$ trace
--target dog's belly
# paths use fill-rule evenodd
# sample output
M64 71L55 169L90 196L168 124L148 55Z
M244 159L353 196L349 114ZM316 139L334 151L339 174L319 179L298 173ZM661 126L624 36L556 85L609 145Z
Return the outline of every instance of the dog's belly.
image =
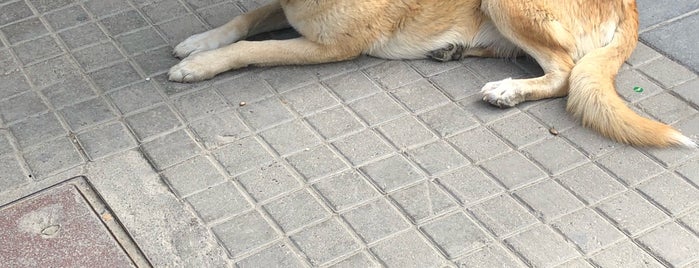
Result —
M465 44L463 38L456 31L448 31L437 36L431 37L423 37L404 32L395 34L393 36L380 38L373 43L364 53L371 56L387 59L420 59L427 58L430 52L444 47L449 44Z

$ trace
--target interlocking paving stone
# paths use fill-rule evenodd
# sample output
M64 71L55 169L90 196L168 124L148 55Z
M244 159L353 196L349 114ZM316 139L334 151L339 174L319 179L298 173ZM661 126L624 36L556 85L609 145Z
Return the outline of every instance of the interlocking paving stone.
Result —
M64 9L45 14L44 17L52 27L55 30L60 30L80 24L88 20L89 19L88 15L85 11L82 6L78 5L74 5ZM54 1L45 1L43 2L50 3Z
M404 112L402 108L393 100L385 94L380 93L354 102L348 105L353 110L369 125L376 125L396 118L400 116L400 114Z
M507 195L500 195L500 196L490 199L470 208L469 209L479 221L483 222L488 229L498 236L504 236L522 229L535 223L536 219L524 208L520 205L511 197Z
M624 235L592 210L584 209L562 217L551 224L561 232L580 249L585 253L594 252L624 238Z
M413 112L421 111L442 104L446 104L449 100L431 84L426 80L420 80L414 83L406 85L394 90L390 91L393 95L409 109Z
M88 45L97 42L107 40L108 37L105 34L95 23L87 23L89 24L84 24L77 27L68 29L59 33L58 35L63 41L69 49L74 49Z
M414 167L401 155L395 155L388 158L361 167L361 170L368 175L371 180L384 192L389 192L419 180L424 179L424 175L420 174L418 170Z
M676 267L680 267L691 262L696 260L699 256L699 239L694 235L681 227L675 223L669 223L645 234L637 239L642 244L648 248L654 254L660 257L666 262ZM673 237L673 241L669 241L666 237Z
M622 192L626 190L624 186L607 173L598 167L592 164L587 164L562 174L556 177L560 181L563 186L567 188L588 204L594 204L606 198Z
M41 90L41 92L55 108L59 109L65 106L72 105L92 98L96 96L88 83L83 76L72 76L61 82L47 87Z
M181 162L195 155L201 150L198 145L194 142L188 134L181 130L176 132L163 136L151 141L142 144L142 148L147 156L152 162L157 169L162 170L173 165Z
M216 236L220 239L224 246L232 256L236 256L261 246L274 240L277 236L271 227L258 212L252 211L229 220L213 227L212 230Z
M370 130L366 130L361 132L344 138L333 143L333 144L353 165L360 165L369 161L388 154L391 152L391 148L376 134Z
M195 121L190 122L190 128L193 130L205 147L212 149L225 145L247 136L250 134L248 130L240 119L229 109L218 114Z
M314 83L297 89L285 92L282 96L284 102L289 104L292 109L302 115L306 115L336 105L337 101L324 89L322 85Z
M603 166L628 185L633 185L648 178L656 175L663 171L663 168L658 164L637 150L631 147L625 147L612 153L597 161Z
M516 261L516 257L514 257L509 253L500 247L496 246L487 246L456 261L457 265L461 267L514 267L526 267Z
M547 179L546 181L529 186L515 191L515 195L522 199L525 203L533 209L535 214L547 221L569 213L584 205L562 187L555 182Z
M288 155L317 145L320 141L310 130L299 121L293 121L279 126L278 126L260 133L260 136L276 151L281 155Z
M441 214L443 214L457 207L457 203L449 198L448 194L438 188L433 182L426 181L419 184L391 193L390 196L405 213L410 220L415 223L421 223Z
M294 175L290 172L282 165L278 163L274 163L273 165L260 167L237 177L237 179L251 196L259 202L263 202L269 199L299 187L300 186Z
M300 173L304 176L306 180L311 181L315 180L321 177L326 176L338 171L348 168L344 162L326 146L322 145L317 147L309 149L288 157L286 160Z
M239 267L248 267L252 268L259 267L304 267L302 263L290 249L284 244L277 244L244 259L235 264Z
M210 160L202 156L198 156L182 163L167 169L161 173L163 177L175 191L181 196L186 196L221 182L226 178L216 169Z
M433 175L451 170L463 166L468 163L467 159L462 156L445 142L443 141L439 141L417 148L413 149L407 152L411 159L413 160L429 174Z
M66 137L62 137L55 140L46 142L46 145L35 147L29 150L25 150L24 157L30 169L37 179L42 179L52 174L78 165L84 163L84 159L80 154L73 143Z
M475 120L471 119L463 109L452 103L442 106L430 111L420 114L419 118L425 122L429 127L433 129L442 137L450 136L462 130L470 128L476 125Z
M115 122L89 129L77 135L77 138L81 146L92 160L106 156L110 154L114 153L135 147L137 145L134 138L133 138L124 125L118 122Z
M126 117L125 120L130 128L141 141L149 139L159 134L173 130L180 126L181 124L172 110L167 105L160 105L143 112Z
M488 236L471 220L464 213L456 213L437 220L421 227L421 228L449 257L453 257L459 255L464 252L479 248L485 245L489 240Z
M549 174L557 174L576 166L586 163L586 157L580 153L572 146L561 139L555 138L544 139L541 143L534 144L523 149L524 153L529 157L533 159L541 165Z
M539 225L531 229L507 239L506 243L513 247L515 251L523 255L531 265L538 267L551 267L557 264L560 264L579 255L580 254L571 247L560 237L550 229L542 225Z
M329 214L323 207L320 202L316 199L306 190L303 190L294 192L279 199L273 201L263 206L264 208L281 228L284 231L288 233L310 224L316 223L326 218Z
M423 144L436 138L433 134L418 121L414 118L409 116L405 116L382 125L378 128L380 132L400 150L420 144ZM410 129L412 132L406 132L405 129Z
M362 129L363 125L344 108L341 106L322 111L306 118L311 125L324 137L329 140L331 140L346 134Z
M213 153L216 158L231 175L237 175L253 168L271 163L273 160L272 156L270 155L254 137L247 137L226 146L220 148Z
M200 216L204 220L208 222L218 220L226 216L237 214L250 207L250 205L245 199L238 189L234 185L229 182L224 182L224 183L214 186L190 196L185 199L194 209ZM227 229L228 225L235 221L221 224L219 228ZM255 218L255 216L243 216L246 218ZM224 206L220 205L222 204L227 204ZM214 232L216 232L216 228L214 228ZM237 234L231 234L235 236Z
M329 267L338 268L342 268L365 267L377 267L380 265L373 260L369 257L367 257L367 254L362 253L358 253L349 258L348 258Z
M443 262L443 258L433 249L427 245L427 241L422 238L414 231L409 231L380 242L370 250L387 266L390 267L439 267Z
M359 245L350 235L348 231L342 227L338 220L333 218L303 230L291 236L291 240L297 245L313 265L320 265L346 254L354 250L358 249Z
M113 119L115 115L107 105L103 99L99 98L95 98L69 106L64 107L60 112L72 130L78 131L91 126Z
M337 211L341 211L377 196L378 194L364 178L362 175L354 171L348 171L320 181L312 186L327 200L327 201L333 210Z
M483 200L503 192L503 189L481 171L473 167L469 166L456 170L449 174L443 175L438 178L439 183L443 185L447 189L465 206L469 206L476 202Z
M679 177L671 173L666 173L642 183L638 186L639 190L645 194L649 199L658 204L673 215L677 215L682 213L699 205L699 190Z
M666 219L668 217L658 209L645 200L638 194L632 191L629 191L621 195L616 196L600 204L598 208L622 230L632 235L635 235Z
M9 155L0 155L0 188L0 192L9 190L26 182L27 175L25 175L25 172L21 166L19 160L15 156L7 154Z
M510 189L516 188L545 177L545 173L519 153L512 152L484 162L481 165L507 188Z
M368 79L365 75L360 72L353 72L348 74L326 80L324 83L344 101L349 102L371 95L380 91L380 89Z
M614 245L601 251L601 252L592 256L592 261L601 267L610 267L608 268L617 267L663 267L660 263L632 242L627 239L622 242Z

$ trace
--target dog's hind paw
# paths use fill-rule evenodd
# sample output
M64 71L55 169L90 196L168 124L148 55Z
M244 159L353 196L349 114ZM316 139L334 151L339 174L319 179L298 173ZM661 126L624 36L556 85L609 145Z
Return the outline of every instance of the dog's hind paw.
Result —
M501 108L512 107L524 101L524 97L520 89L517 85L516 80L512 80L511 77L503 80L494 82L489 82L482 88L481 92L483 95L483 100L493 105L497 106Z
M465 48L463 45L449 44L446 47L428 52L428 57L434 60L445 62L453 60L459 60L463 58L463 52Z

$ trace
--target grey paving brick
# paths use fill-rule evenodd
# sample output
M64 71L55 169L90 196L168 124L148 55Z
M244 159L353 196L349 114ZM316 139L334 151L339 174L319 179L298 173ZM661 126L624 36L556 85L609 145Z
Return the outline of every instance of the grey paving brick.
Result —
M695 185L699 185L699 173L695 172L699 169L699 159L695 159L694 161L691 161L677 168L677 172L682 176L689 180L690 181Z
M13 47L13 49L17 55L20 61L25 64L29 64L36 61L61 54L62 50L51 36L45 36L40 38L27 42L19 44Z
M440 267L444 262L443 258L433 249L428 246L426 241L422 238L414 231L410 231L380 242L370 250L384 263L382 264L388 267Z
M89 20L89 16L83 8L79 5L74 5L67 8L45 14L44 17L52 28L52 29L57 31L83 23ZM52 1L46 1L47 3Z
M632 54L625 62L631 65L631 66L636 67L643 64L663 56L653 49L644 44L639 42L636 47Z
M179 60L172 56L172 50L169 46L166 46L155 49L146 51L140 54L131 56L146 74L150 76L155 74L167 72L171 67L179 62Z
M137 11L133 10L129 10L124 12L105 18L100 21L107 31L112 35L118 35L125 32L143 27L149 25L140 15Z
M440 140L436 142L417 148L411 150L407 152L410 158L416 162L422 168L431 175L435 175L444 172L455 169L468 164L468 160L462 156L455 150L445 142Z
M334 264L329 267L338 268L343 268L364 267L379 267L380 265L370 257L369 257L364 253L358 253L338 263Z
M304 229L298 233L291 236L291 240L297 245L306 256L312 265L320 265L346 254L354 250L358 249L358 245L336 219L331 219L314 226Z
M656 1L646 0L638 0L638 7L639 11L642 15L640 19L640 27L644 29L649 27L693 10L699 8L699 3L688 0L674 1L671 9L662 3Z
M234 176L242 173L253 168L268 164L273 161L273 157L256 141L254 137L246 137L226 146L220 148L214 152L214 157L221 163L228 173Z
M37 18L33 18L12 24L2 27L0 27L0 31L5 35L10 44L15 44L24 41L29 40L48 33L48 31L42 22Z
M252 170L237 177L237 179L252 197L259 202L263 202L269 199L300 187L301 186L292 173L291 173L282 165L278 163L273 163L275 164L260 167Z
M275 98L271 98L255 103L249 103L245 106L240 108L240 112L243 118L253 127L257 129L262 129L284 121L290 119L292 116L279 100Z
M301 115L306 115L335 105L339 103L319 84L315 83L303 87L286 92L282 96L283 101L288 104Z
M62 56L28 66L25 69L29 78L36 87L43 87L61 81L65 78L77 73L79 73L78 68L74 65L64 56Z
M654 117L665 123L672 124L683 118L697 113L697 110L688 105L687 103L667 93L663 93L652 97L639 103L640 107L645 111Z
M215 27L225 24L229 21L234 17L239 15L244 12L234 3L228 2L226 3L222 3L219 5L212 6L204 8L198 10L199 15L203 18L208 25Z
M135 114L129 116L124 119L139 140L143 141L165 132L171 131L177 128L181 125L180 122L170 108L164 105L160 105L151 109Z
M490 239L470 218L460 211L459 213L452 214L420 227L440 248L450 258L454 257L469 251L477 249L486 245Z
M659 82L663 87L672 87L697 77L693 72L667 58L664 57L639 67L639 70L653 79Z
M85 7L91 12L97 16L101 17L129 8L130 5L124 0L107 1L93 0L89 0L84 3Z
M516 258L506 251L497 245L490 245L455 261L459 267L506 267L510 268L515 267L524 267L523 265L516 261Z
M316 199L306 190L300 190L287 195L281 198L264 205L263 207L286 233L292 232L310 224L318 223L330 215L323 207L321 203Z
M484 169L490 173L506 187L509 189L517 188L521 186L532 182L542 178L546 177L546 174L519 153L515 152L511 152L490 160L484 161L481 165Z
M673 215L677 215L687 211L699 205L699 191L697 188L676 175L671 173L665 173L642 183L638 187L640 191L651 199L654 203L658 204Z
M566 236L568 240L572 242L585 253L589 253L597 251L625 238L626 237L603 218L590 209L583 209L568 215L564 216L552 223L553 227L557 229Z
M478 127L476 128L454 136L447 139L450 142L455 145L458 150L459 150L473 161L477 163L494 157L512 150L511 148L498 137L491 133L491 131L484 127Z
M378 194L362 176L362 175L352 170L353 171L348 171L317 182L313 186L323 197L334 211L341 211L363 202L377 196Z
M470 206L477 202L481 201L503 192L503 189L496 184L493 180L489 178L480 170L472 166L468 166L457 170L449 174L443 175L438 178L439 183L452 193L464 206Z
M507 195L500 195L500 196L487 200L469 209L475 216L478 220L485 224L487 228L497 236L500 237L508 235L516 231L520 230L537 222L535 218L511 197Z
M196 134L198 138L207 148L212 149L231 143L239 139L250 135L250 133L243 123L232 111L227 110L225 111L190 123L190 126Z
M438 74L430 78L431 81L446 94L452 100L459 100L472 95L477 94L480 90L484 83L481 79L468 69L464 67L457 67L457 68Z
M71 128L77 131L109 120L115 118L114 114L102 98L94 98L89 100L69 106L67 106L60 110L61 114Z
M695 233L699 233L699 209L681 218L680 220L687 228Z
M126 62L122 62L115 65L91 72L89 75L97 86L106 92L129 84L137 81L141 79L140 75L139 75L131 65Z
M435 131L442 137L446 137L465 129L473 127L478 123L466 114L469 114L458 106L452 103L448 103L448 104L419 115L419 118L423 120L429 127Z
M302 263L293 251L292 252L286 244L276 244L259 252L251 256L247 257L236 263L237 267L245 268L247 267L251 268L262 267L304 267Z
M0 192L8 191L14 188L27 182L27 177L16 156L9 154L5 155L0 155L0 188Z
M459 206L449 198L448 194L443 191L433 182L429 181L425 181L413 186L393 192L390 196L404 212L413 223L420 223L447 212Z
M419 60L411 60L407 62L421 74L426 77L430 77L453 69L460 67L461 63L457 61L441 62L429 59L423 59Z
M165 0L141 7L141 9L148 18L150 18L150 21L155 24L177 17L187 14L187 11L183 5L179 1L173 0Z
M699 88L699 79L695 79L683 84L673 89L673 91L679 95L683 99L696 106L699 106L699 92L694 89Z
M520 78L528 75L525 71L512 62L519 59L506 60L493 58L481 58L471 57L462 61L468 68L488 82L497 81L510 77L515 78Z
M372 243L398 232L406 229L410 226L390 204L384 199L379 199L369 203L358 207L342 214L342 216L349 224L354 231L367 243Z
M531 265L538 267L550 267L567 261L580 255L560 237L547 227L543 225L539 225L520 234L518 234L504 241L525 258L526 258Z
M204 31L206 30L205 26L200 23L193 15L187 15L161 24L156 26L163 33L166 40L170 45L175 45L190 36Z
M411 116L405 116L389 122L380 126L378 130L385 136L400 150L404 150L410 147L432 141L437 138L415 118Z
M236 256L262 246L278 238L274 231L269 225L255 210L248 213L235 217L225 222L215 226L212 229L214 233L222 242L224 246L232 256Z
M33 15L33 13L29 7L28 7L24 1L18 1L16 2L10 3L4 6L3 7L3 14L0 18L0 25L4 25L10 23L29 17Z
M186 1L194 8L197 9L208 6L225 1L226 0L188 0L190 1ZM254 5L254 7L259 7L259 5ZM245 3L248 3L250 1L245 1Z
M278 67L269 68L262 71L259 74L262 79L270 84L275 91L282 93L306 85L316 82L318 80L311 70L303 66L276 66Z
M219 172L217 170L208 158L203 156L197 156L182 163L167 169L162 172L163 177L177 194L182 197L190 195L198 191L208 188L225 180L224 176ZM206 198L205 194L202 198Z
M699 25L699 17L695 12L690 15L641 34L641 39L650 45L657 48L665 54L674 59L675 59L691 68L696 72L699 71L699 54L691 49L698 40L692 29ZM667 12L674 12L681 8L682 4L694 1L684 1L680 3L674 3L680 6L675 5L671 8L667 6L661 9ZM693 4L696 11L698 5L694 2ZM669 43L668 40L674 40Z
M202 117L221 112L228 107L221 97L216 94L214 90L208 89L206 90L200 90L177 98L174 102L177 108L187 120L195 120Z
M238 189L231 182L226 182L214 186L210 186L205 190L197 193L190 196L185 199L194 209L201 218L203 220L207 222L215 221L225 217L238 214L244 211L250 207L250 205L245 199ZM245 215L237 218L243 218L247 217ZM218 227L213 227L215 233L217 228ZM220 205L225 203L225 206ZM221 225L226 225L225 223Z
M7 135L5 131L0 131L0 155L3 155L14 151L13 147L8 139L8 133Z
M153 27L146 27L148 28L143 28L137 31L127 33L116 37L117 42L121 45L128 54L135 54L153 48L162 46L168 44L160 36Z
M86 71L91 71L103 67L112 63L123 59L123 57L120 53L115 46L108 42L103 43L73 51L72 53L77 61Z
M583 151L588 157L595 158L606 154L620 147L623 147L623 145L599 134L600 133L581 126L577 126L562 132L561 135L569 140L577 147Z
M144 81L119 89L108 94L109 97L119 111L123 114L127 114L137 110L145 108L156 104L162 102L163 98L158 94L157 90L151 82Z
M401 155L394 155L394 156L374 162L360 168L382 191L387 192L393 191L404 186L415 182L425 178L424 176Z
M84 163L84 160L71 141L66 137L62 137L55 140L47 142L41 146L24 151L24 157L31 171L34 175L35 179L44 179L50 175Z
M353 110L369 125L375 125L397 118L404 112L400 106L393 100L385 94L376 94L366 98L362 99L350 104L349 107Z
M647 247L651 252L673 266L680 267L693 261L699 258L699 239L675 223L668 223L642 236L637 239L640 243ZM673 239L666 239L671 236Z
M107 37L103 31L94 23L88 23L74 28L68 29L59 33L58 35L63 41L69 49L74 49L88 45L94 43L107 40Z
M59 109L65 106L72 105L92 98L96 96L95 92L91 88L89 84L82 75L74 76L68 78L62 82L47 87L41 90L41 92L55 108Z
M388 154L391 152L391 148L380 138L370 130L366 130L359 133L349 136L337 141L333 142L333 146L337 148L353 165L360 165L377 158Z
M264 99L272 95L272 88L266 83L255 73L247 73L222 83L215 84L214 88L224 96L231 104L236 105L242 102L251 103Z
M646 179L662 172L663 168L659 165L637 150L631 147L624 147L598 160L598 162L607 169L611 171L615 176L623 181L628 185L633 185Z
M48 110L48 108L37 94L33 92L27 92L25 93L5 100L0 102L0 119L7 123L16 121L28 116L32 116L44 112Z
M67 132L62 127L55 114L50 112L33 117L30 117L9 127L10 130L16 138L20 147L25 148L56 137L67 134Z
M663 88L658 85L654 82L634 69L631 69L620 72L615 81L615 84L617 88L617 92L626 100L634 103L663 92ZM635 91L633 87L642 87L644 91L640 92Z
M666 215L645 200L639 195L632 191L630 191L603 202L597 207L622 230L632 235L638 234L667 219Z
M123 124L119 122L113 122L108 124L89 129L77 135L77 138L81 146L85 151L89 158L93 160L121 151L135 147L137 145L134 139Z
M381 89L377 86L361 72L353 72L323 81L325 85L336 94L345 102L350 102L379 92Z
M683 133L691 139L695 140L695 141L699 139L699 114L695 114L687 118L681 120L674 125L677 130ZM686 159L681 159L682 162Z
M158 138L141 145L146 155L158 170L162 170L175 164L182 162L200 152L200 149L187 133L181 130Z
M553 219L569 213L576 210L584 205L557 183L551 180L546 180L546 181L529 186L516 191L515 194L534 210L534 214L542 218L546 221L549 221Z
M395 89L404 86L421 79L421 76L405 62L397 61L386 61L382 63L366 69L366 73L373 79L387 89Z
M282 156L291 154L317 145L320 141L310 130L299 121L297 120L273 128L260 133L260 136L274 149Z
M549 130L524 113L519 113L495 122L490 126L494 131L498 133L517 147L521 147L543 139L550 136Z
M396 97L401 102L409 109L413 112L417 112L444 104L448 103L449 99L426 80L422 79L415 82L390 91L392 95Z
M326 146L322 145L314 148L310 148L307 152L306 150L291 156L286 159L300 174L302 174L307 181L313 181L317 179L348 168L346 164Z
M349 60L350 61L345 61L325 63L314 65L310 65L308 69L315 75L317 79L321 80L325 80L353 71L357 71L360 67L355 61ZM294 38L300 36L296 32L292 30L282 31L281 34L283 35L289 32L289 33L283 37Z
M562 185L570 190L577 196L582 199L588 204L594 204L608 197L622 192L626 190L626 188L612 177L594 164L587 164L564 173L555 178L560 181Z
M362 124L346 110L343 107L340 106L320 112L305 119L324 137L329 140L352 132L363 128Z
M560 138L548 138L539 143L534 144L523 149L523 153L538 163L550 174L557 174L577 166L588 163L587 157L586 157Z
M561 265L556 267L561 267L580 268L591 268L595 267L593 266L583 258L576 258Z
M528 112L533 116L542 121L546 127L553 128L561 132L579 124L566 112L566 104L567 100L562 98L554 99L528 109Z
M605 249L591 257L593 262L601 267L609 268L616 267L663 267L661 264L629 240L626 240L622 242Z
M699 155L699 151L697 150L679 147L672 147L668 148L661 149L657 148L646 148L640 149L652 157L666 167L675 166L680 164L698 155Z
M482 96L478 94L474 94L458 102L462 107L475 117L482 122L487 123L518 113L520 111L517 109L502 109L487 103L482 100Z
M0 100L17 94L31 89L25 77L16 66L11 66L15 64L13 64L11 60L9 61L0 61L0 70ZM12 69L7 68L11 67Z

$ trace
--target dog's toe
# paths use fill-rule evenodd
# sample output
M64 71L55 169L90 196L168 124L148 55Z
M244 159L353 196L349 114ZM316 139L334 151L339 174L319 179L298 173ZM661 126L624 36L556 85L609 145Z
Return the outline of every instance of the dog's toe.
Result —
M168 80L176 82L194 82L204 80L213 77L213 75L206 71L206 67L199 64L193 61L186 59L175 65L169 69L168 76Z
M493 105L501 108L508 107L512 107L516 105L524 100L520 90L512 79L508 78L500 81L487 83L482 89L481 92L483 95L483 100Z

